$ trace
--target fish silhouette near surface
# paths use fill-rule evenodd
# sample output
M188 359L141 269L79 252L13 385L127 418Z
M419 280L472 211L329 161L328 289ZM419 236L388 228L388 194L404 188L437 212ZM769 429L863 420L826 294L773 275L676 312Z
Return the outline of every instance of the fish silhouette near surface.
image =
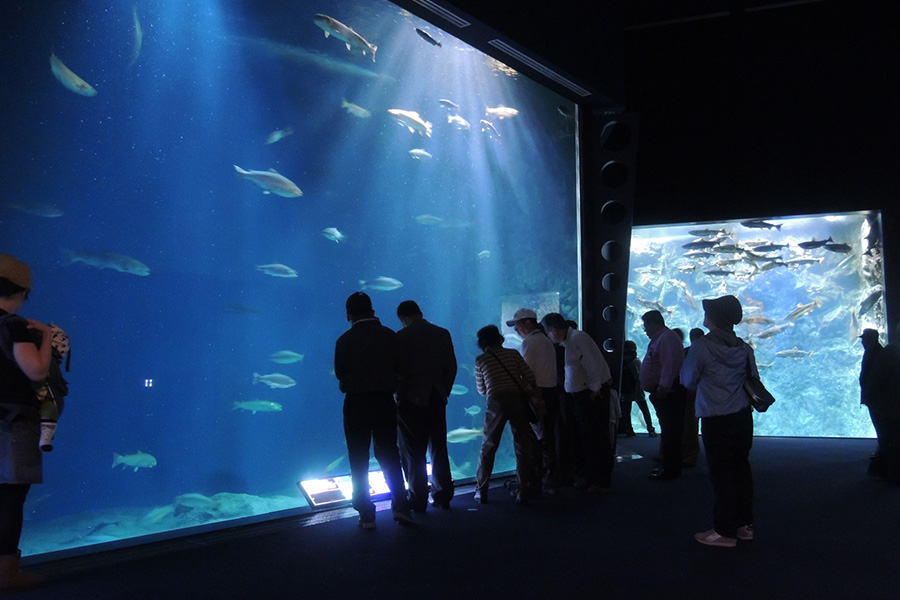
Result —
M251 181L263 189L263 194L274 194L283 197L289 198L302 196L303 192L300 189L294 182L283 176L273 169L266 171L250 170L246 170L234 164L234 168L240 178L247 179Z
M388 113L400 124L406 127L412 133L418 133L427 137L431 137L432 131L432 124L421 117L417 112L400 109L388 109Z
M261 400L251 400L247 401L233 401L233 410L241 410L248 411L255 415L258 412L278 412L282 411L282 405L276 402Z
M296 278L299 276L297 271L285 265L276 263L275 264L257 265L256 269L261 272L274 277L289 278Z
M384 276L379 276L369 280L360 280L359 285L362 290L370 289L380 291L390 291L398 289L403 286L403 283L396 279Z
M370 52L373 63L375 60L375 54L377 50L377 46L370 43L351 28L331 17L323 14L317 14L314 18L315 24L325 32L325 37L333 36L338 39L344 42L348 50L352 52L354 50L360 51L364 55Z

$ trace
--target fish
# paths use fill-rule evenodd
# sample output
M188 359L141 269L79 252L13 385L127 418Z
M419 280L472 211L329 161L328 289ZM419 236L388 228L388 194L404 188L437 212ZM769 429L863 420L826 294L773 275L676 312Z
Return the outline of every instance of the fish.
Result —
M371 53L372 61L375 62L375 54L377 50L377 46L370 43L351 28L331 17L323 14L316 14L314 18L314 23L324 31L326 38L333 36L337 39L343 41L349 51L358 50L364 55Z
M776 325L761 332L757 336L757 338L764 339L772 337L782 332L788 328L794 326L794 322L788 322L778 325Z
M696 271L696 265L692 264L684 264L686 265L682 265L678 266L678 271L682 273L692 273Z
M703 258L715 256L715 254L704 250L691 250L683 254L687 258Z
M73 72L63 63L58 59L53 51L51 51L50 60L51 71L64 87L80 95L91 97L96 96L98 92L89 84Z
M661 313L665 312L671 315L673 311L668 309L664 306L658 301L652 301L640 298L636 298L636 301L643 307L652 310L656 310Z
M400 124L408 128L411 133L418 133L427 137L431 137L432 129L432 124L421 117L417 112L398 109L388 109L388 113Z
M724 269L711 269L709 270L704 270L703 273L712 276L720 276L724 277L729 275L733 275L736 271Z
M295 278L299 276L297 271L285 265L274 263L276 264L257 265L256 269L259 271L271 276L287 278Z
M482 408L477 405L473 405L468 407L464 408L464 413L467 415L474 416L479 414L482 412Z
M379 276L369 280L360 280L359 284L362 290L369 289L380 291L390 291L395 290L403 286L403 283L396 279L383 276Z
M788 266L783 261L775 260L774 261L768 262L762 265L757 267L757 272L765 272L779 266Z
M492 123L482 119L480 122L482 132L487 134L489 138L494 139L500 141L501 137L499 132L496 129Z
M823 260L822 256L815 258L796 258L783 261L783 264L789 268L796 266L808 265L821 263Z
M346 99L342 99L341 104L341 108L345 109L347 113L355 117L360 118L367 118L371 117L371 112L360 106L350 102L349 103Z
M432 158L432 155L423 149L413 149L408 152L412 158L418 160L427 160Z
M780 250L790 245L786 244L766 243L758 246L754 246L754 250L758 252L768 252Z
M813 249L819 248L833 242L831 235L825 240L816 240L814 237L812 240L799 243L797 245L804 250Z
M821 307L821 302L818 298L807 304L800 304L786 316L784 318L785 321L795 320L811 312L817 307Z
M431 44L438 47L442 47L442 43L437 40L425 31L419 28L415 28L415 31L422 39Z
M703 238L707 237L722 236L728 235L724 229L696 229L694 230L689 230L687 234Z
M273 144L277 142L294 133L293 129L290 127L286 127L286 128L273 131L267 136L265 144Z
M247 401L233 401L233 410L239 410L237 409L248 411L255 415L258 412L277 412L282 411L282 405L276 402L261 400L251 400Z
M133 15L133 27L134 25L133 41L131 58L129 62L129 67L133 66L138 59L139 58L142 46L143 34L142 28L138 17L137 8L137 4L134 4L132 13Z
M304 355L288 350L283 350L271 354L269 358L273 362L280 364L290 364L304 361Z
M346 235L340 232L337 228L333 227L329 227L322 230L323 235L330 240L339 243L346 241Z
M170 504L152 509L141 519L146 523L154 524L174 515L175 506Z
M459 115L452 115L448 114L447 119L448 124L453 124L457 129L464 130L469 130L471 126L469 122Z
M483 429L465 428L460 427L447 432L447 443L463 443L482 438L483 434Z
M823 248L832 252L839 253L849 253L851 250L851 246L846 243L828 243L823 246Z
M757 325L765 325L774 324L777 322L773 319L762 315L752 315L744 318L741 322L746 324Z
M486 260L490 258L491 254L489 250L482 250L476 254L476 258L480 261L482 260Z
M448 99L439 99L438 104L452 113L458 113L459 109L459 105Z
M279 373L273 373L265 375L261 375L257 373L253 373L252 384L262 383L273 389L285 389L296 385L296 381L289 376Z
M769 229L773 228L780 231L782 224L774 224L762 219L752 219L739 223L743 226L749 228L754 228Z
M295 183L283 176L273 169L267 171L247 170L243 169L236 165L233 165L235 170L241 178L247 179L254 183L263 189L263 194L268 194L273 193L279 196L289 198L302 196L304 194Z
M425 225L435 225L443 222L445 220L443 218L435 216L428 214L422 214L413 218L420 224Z
M464 395L469 392L469 388L461 384L453 384L450 394L453 395Z
M814 351L805 351L799 350L796 346L792 349L788 350L779 351L775 353L777 357L792 358L797 359L806 357L811 355Z
M712 248L720 243L719 240L710 240L699 239L683 244L682 243L682 248L689 250L707 249Z
M743 248L735 244L718 244L712 248L713 251L719 253L728 253L735 254L739 253L744 252Z
M860 317L869 311L879 300L883 294L883 288L877 288L866 297L861 303L857 315Z
M514 117L520 112L516 109L500 105L496 107L485 107L485 114L491 116L501 119Z
M850 309L849 332L849 339L851 343L855 343L858 338L860 334L860 327L858 318L855 309Z
M135 472L140 468L154 468L157 464L157 459L151 455L138 450L135 454L123 455L118 453L114 453L112 468L114 468L118 465L123 465L123 467L133 467Z
M345 457L343 454L336 459L329 463L325 468L325 472L330 472L336 469L343 461Z
M63 210L54 205L41 202L35 202L23 201L21 202L10 202L5 205L8 209L16 210L23 213L48 218L56 218L64 215Z
M96 252L63 250L70 265L77 262L93 267L101 269L109 268L119 272L142 276L147 276L151 273L149 267L140 261L131 257L107 251Z

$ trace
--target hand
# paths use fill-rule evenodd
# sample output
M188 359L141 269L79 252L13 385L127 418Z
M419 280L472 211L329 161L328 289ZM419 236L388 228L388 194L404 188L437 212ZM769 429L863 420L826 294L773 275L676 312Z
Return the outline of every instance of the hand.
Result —
M32 319L26 319L27 323L27 328L36 330L40 332L44 335L52 335L52 331L49 325L39 321Z

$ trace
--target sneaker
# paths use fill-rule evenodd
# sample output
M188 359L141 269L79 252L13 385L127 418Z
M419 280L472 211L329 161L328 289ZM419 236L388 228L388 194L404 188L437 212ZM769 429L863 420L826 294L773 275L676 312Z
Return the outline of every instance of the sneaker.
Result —
M726 537L720 535L713 529L707 531L695 534L695 540L704 545L723 547L734 547L738 544L736 538Z
M754 535L753 524L744 526L737 528L737 538L740 540L744 540L748 541L754 539Z
M375 529L376 525L374 516L360 516L358 520L358 525L363 529L371 530Z
M481 504L487 504L488 502L487 493L476 490L474 496L474 502Z
M410 526L415 525L410 510L395 510L393 513L393 518L398 524L403 525Z

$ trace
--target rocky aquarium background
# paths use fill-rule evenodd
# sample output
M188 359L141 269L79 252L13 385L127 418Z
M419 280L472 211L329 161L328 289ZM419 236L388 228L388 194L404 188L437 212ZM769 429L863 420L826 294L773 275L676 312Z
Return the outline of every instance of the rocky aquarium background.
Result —
M761 378L777 401L765 414L754 413L756 435L831 437L875 437L866 407L860 407L858 379L862 348L858 338L863 328L878 328L886 345L882 261L879 212L791 217L640 228L633 230L628 297L628 320L625 337L637 342L639 358L644 356L648 340L641 327L641 314L654 308L663 312L668 327L683 329L687 346L689 329L703 326L702 299L734 294L744 306L744 321L735 332L754 347ZM636 406L631 417L636 426L643 424Z
M514 297L549 297L566 316L579 318L575 105L387 1L112 0L2 3L0 51L6 59L0 94L5 126L0 131L0 232L3 248L32 265L35 288L21 314L60 325L72 340L71 390L51 454L45 456L45 482L30 491L22 548L26 556L107 543L140 543L147 534L173 535L188 528L305 510L299 480L348 473L341 414L343 397L332 374L334 341L346 328L344 299L365 287L385 325L397 329L396 306L414 298L431 321L450 329L461 369L447 410L454 474L459 480L474 476L485 404L474 388L475 331L511 317L503 303ZM377 52L325 35L315 15L326 14L358 32ZM498 472L514 468L508 432L495 467ZM50 64L51 50L70 75ZM234 166L259 173L240 178Z

